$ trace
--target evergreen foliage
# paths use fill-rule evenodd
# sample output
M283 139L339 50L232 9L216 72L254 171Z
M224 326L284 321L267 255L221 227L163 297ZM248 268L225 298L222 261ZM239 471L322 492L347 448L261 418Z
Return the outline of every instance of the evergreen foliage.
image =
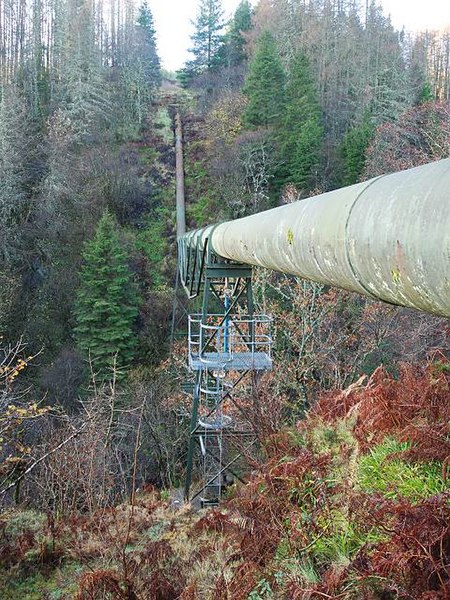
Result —
M142 63L143 72L146 83L151 87L158 87L161 82L161 68L156 46L156 32L152 13L146 1L139 7L139 13L137 21L138 40L140 43L140 59Z
M77 323L75 329L77 345L92 362L94 371L102 381L112 376L111 370L114 364L120 369L126 367L134 357L135 341L133 325L138 313L138 298L127 263L127 257L121 245L116 223L110 212L105 212L98 224L94 239L86 243L83 254L84 263L80 276L80 287L77 294L75 314Z
M21 227L29 210L29 202L28 195L34 183L33 179L33 167L36 167L35 158L32 146L36 141L33 135L33 125L27 112L27 107L16 88L10 87L2 91L0 102L0 260L4 260L8 265L14 262L16 246L20 244Z
M190 51L194 56L194 59L188 62L184 71L186 76L190 78L212 69L214 65L214 59L223 41L223 37L222 32L224 27L223 12L222 5L220 0L201 0L197 17L194 22L195 30L191 38L193 45Z
M133 27L133 32L127 52L123 54L118 65L119 81L119 87L123 100L122 120L130 128L137 122L141 127L156 90L161 85L161 67L156 45L156 32L152 13L146 1L139 8L137 19Z
M61 103L59 109L66 119L72 134L73 140L84 144L91 143L95 140L95 132L109 124L111 120L110 85L105 80L100 50L96 43L94 14L92 6L88 3L79 4L75 3L68 3L68 21L70 25L64 33L64 39L61 58L59 90Z
M251 15L252 15L251 6L248 0L242 0L235 11L228 34L228 38L230 49L229 53L230 59L230 64L233 66L238 65L246 59L245 46L245 39L244 34L250 30L252 26L252 22Z
M243 63L247 58L245 50L245 46L246 42L244 34L250 30L252 26L252 11L251 6L248 0L242 0L236 10L231 21L222 46L218 52L217 61L218 67L223 65L231 67L235 67Z
M281 154L280 178L282 183L291 183L301 190L309 191L317 184L324 137L324 131L321 119L321 111L308 58L302 51L295 58L292 65L286 91L286 96L284 116L278 131Z
M284 99L285 76L274 38L270 32L264 31L260 36L254 57L250 64L248 76L243 91L248 100L244 115L244 124L251 129L272 126L279 121L283 113Z
M429 82L426 82L422 87L419 93L417 100L417 104L425 104L429 102L433 102L435 99L435 97L433 93L432 87Z
M341 147L342 170L340 180L342 186L352 185L358 182L364 170L365 164L365 153L374 136L375 129L370 117L370 113L366 113L361 123L348 130L342 142Z

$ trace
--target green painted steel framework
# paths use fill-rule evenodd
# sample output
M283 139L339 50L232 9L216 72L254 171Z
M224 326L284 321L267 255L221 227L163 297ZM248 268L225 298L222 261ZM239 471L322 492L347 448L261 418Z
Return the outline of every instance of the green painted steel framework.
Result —
M181 279L190 298L202 295L202 307L200 315L189 315L189 368L195 375L185 486L185 498L192 500L199 495L202 505L212 505L218 502L226 485L237 480L242 480L244 464L243 455L256 446L256 436L245 408L239 400L239 389L249 388L259 374L272 368L271 349L271 317L255 314L252 290L252 267L223 260L214 253L206 242L201 251L191 247L179 247L179 255L184 257ZM192 478L196 456L200 461L201 480L199 489L191 495Z

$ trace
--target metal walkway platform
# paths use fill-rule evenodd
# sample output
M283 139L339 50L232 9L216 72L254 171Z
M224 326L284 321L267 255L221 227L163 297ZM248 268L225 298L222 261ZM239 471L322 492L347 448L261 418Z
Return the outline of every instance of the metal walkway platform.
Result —
M189 365L192 371L199 371L207 369L211 369L229 371L245 371L250 370L261 371L270 370L272 367L272 359L267 353L261 352L237 352L230 355L229 353L205 352L200 356L197 354L191 354L189 357Z

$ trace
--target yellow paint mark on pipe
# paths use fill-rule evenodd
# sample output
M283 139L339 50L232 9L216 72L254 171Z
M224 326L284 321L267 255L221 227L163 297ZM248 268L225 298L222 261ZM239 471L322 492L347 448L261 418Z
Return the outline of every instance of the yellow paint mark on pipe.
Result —
M393 283L398 284L401 282L400 269L399 271L398 267L395 267L391 269L391 273L392 281Z

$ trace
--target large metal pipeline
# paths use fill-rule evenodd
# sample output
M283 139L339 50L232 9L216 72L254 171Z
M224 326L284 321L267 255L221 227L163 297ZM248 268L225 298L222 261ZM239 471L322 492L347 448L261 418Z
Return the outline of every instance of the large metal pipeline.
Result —
M390 303L411 307L434 314L450 317L450 158L407 170L378 177L368 181L299 201L247 217L191 232L180 238L180 248L203 248L207 239L215 254L231 261L259 266L360 293Z
M184 169L183 142L183 134L181 117L179 112L177 111L175 118L175 138L176 160L176 213L177 239L186 233L185 200Z

